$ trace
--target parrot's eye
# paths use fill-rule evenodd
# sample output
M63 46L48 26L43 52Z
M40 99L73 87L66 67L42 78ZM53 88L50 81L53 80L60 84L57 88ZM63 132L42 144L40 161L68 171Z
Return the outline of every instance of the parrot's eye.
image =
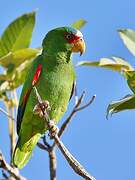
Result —
M71 40L73 38L71 34L67 34L66 37L67 40Z
M72 33L65 33L65 38L68 42L68 43L72 44L73 43L77 40L79 40L77 39L81 37L76 36Z

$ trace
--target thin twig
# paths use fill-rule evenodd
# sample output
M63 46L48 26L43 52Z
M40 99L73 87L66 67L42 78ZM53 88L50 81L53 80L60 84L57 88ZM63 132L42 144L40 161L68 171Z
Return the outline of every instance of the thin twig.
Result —
M93 95L89 102L81 107L80 108L76 108L75 111L77 112L82 110L86 108L92 104L96 97L96 95Z
M39 148L48 152L49 152L52 147L46 140L46 136L45 135L42 137L43 143L38 142L37 145Z
M15 120L12 120L11 126L12 134L11 140L12 148L12 154L13 156L14 147L15 149L16 140L15 127ZM10 109L11 115L14 119L15 117L15 106L11 106ZM11 92L10 91L12 99L14 99L14 94ZM11 159L11 163L12 165L12 161ZM12 155L11 158L12 160Z
M12 175L16 180L26 180L26 178L20 175L16 169L15 169L7 163L1 151L0 152L0 168L2 168Z
M39 148L48 152L50 151L50 148L52 148L50 144L46 141L46 136L45 135L42 137L43 143L38 142L37 145Z
M56 135L52 136L55 142L59 148L66 159L68 163L77 174L81 176L87 180L95 180L95 178L88 173L84 168L72 155L65 146L62 142L58 136L58 134L54 134ZM48 128L50 132L51 135L52 131L51 133L50 122L50 118L46 110L43 105L43 102L36 88L37 87L34 87L35 93L38 100L38 102L42 111L43 115L43 119L44 119L48 126ZM76 104L75 108L76 106L78 107L80 105L84 96L84 92L79 100L78 99L78 106ZM54 163L53 165L55 165Z
M47 147L43 144L39 142L38 141L37 145L39 148L48 152L49 152L48 147Z
M46 137L45 135L42 137L44 145L49 149L50 147L51 149L51 145L47 142Z
M12 137L13 139L12 132L13 132L12 123L13 119L12 119L9 117L8 117L8 121L9 131L10 145L10 157L12 157L13 151L13 142L12 144L13 140ZM6 109L8 114L9 114L9 116L13 116L11 114L10 108L8 102L5 102Z
M7 111L3 110L5 109L0 108L0 112L1 112L7 116L8 117L9 129L10 144L11 148L10 149L10 157L12 158L13 151L15 146L15 138L14 123L15 119L14 118L14 112L13 114L14 109L12 109L12 115L9 107L9 106L7 102L5 102L5 104Z
M13 120L16 120L11 116L9 116L11 115L7 113L9 112L7 112L3 109L0 107L0 112L1 112L8 117Z

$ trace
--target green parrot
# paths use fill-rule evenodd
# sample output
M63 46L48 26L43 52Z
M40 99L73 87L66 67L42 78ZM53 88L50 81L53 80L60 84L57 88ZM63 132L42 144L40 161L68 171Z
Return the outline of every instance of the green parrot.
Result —
M42 135L48 130L47 125L43 119L37 114L33 112L34 108L38 102L33 87L36 87L42 99L48 101L51 108L49 112L49 118L57 124L58 122L66 111L69 101L72 95L75 79L75 73L74 68L72 62L72 52L80 52L80 55L84 53L85 49L85 44L82 33L80 31L70 27L61 27L52 30L48 32L43 41L42 45L43 49L41 54L34 60L28 73L24 84L19 103L18 111L17 116L17 133L19 137L13 154L13 163L17 168L21 169L26 165L29 160L32 153L33 149Z

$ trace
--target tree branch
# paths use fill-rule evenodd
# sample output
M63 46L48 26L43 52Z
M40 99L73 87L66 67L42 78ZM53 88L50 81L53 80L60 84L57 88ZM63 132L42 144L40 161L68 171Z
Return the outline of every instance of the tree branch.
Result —
M95 180L95 178L88 173L84 168L72 155L65 146L62 142L58 136L57 132L56 134L51 136L54 140L57 145L62 153L66 159L68 163L77 174L81 176L87 180ZM52 133L50 122L51 121L49 116L47 112L45 106L44 108L43 102L36 88L37 87L34 87L35 93L38 100L38 102L42 111L43 115L43 118L46 123L47 123L50 134ZM71 116L71 117L73 116L75 112L80 111L76 109L80 106L80 105L84 96L85 93L83 91L83 93L75 107L74 111L72 111ZM69 118L65 124L64 126L63 124L64 129L63 127L61 131L62 133L60 134L62 134L64 130L67 126L67 125L69 122L71 118ZM92 103L95 98L95 96L93 96L93 97L89 103L81 108L82 109L83 109ZM52 167L53 166L57 163L51 161L50 166L50 172ZM54 159L52 158L50 158L50 160ZM55 172L56 174L56 170L55 168ZM51 179L51 180L55 180L53 179L55 178ZM51 165L51 163L52 163L54 164ZM54 148L54 146L51 147Z
M37 145L39 148L48 152L49 159L49 163L50 175L50 180L56 180L56 170L57 162L55 150L55 147L52 147L51 144L50 146L46 140L45 136L41 139L43 140L43 144L38 142Z
M56 159L57 161L56 157L55 148L50 148L49 153L49 161L50 175L50 180L56 180L56 172L57 163Z
M2 168L12 175L16 180L26 180L26 178L20 175L17 169L15 169L7 163L1 151L0 152L0 168Z

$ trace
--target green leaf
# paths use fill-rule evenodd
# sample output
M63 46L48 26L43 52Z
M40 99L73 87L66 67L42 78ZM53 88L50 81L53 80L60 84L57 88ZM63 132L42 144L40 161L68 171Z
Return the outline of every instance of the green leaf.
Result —
M97 67L104 68L120 72L123 70L133 70L133 67L127 62L121 58L116 57L112 57L113 60L106 58L101 58L100 61L94 61L96 62L92 61L82 61L77 64L77 66L92 66Z
M79 30L88 22L83 19L81 19L76 21L70 26L74 28L75 28Z
M12 75L12 84L11 88L13 89L18 87L24 83L25 82L27 73L30 67L33 60L30 60L26 61L18 67L16 69Z
M131 66L131 64L127 62L127 61L122 58L113 56L112 59L118 64L125 65L126 69L126 70L130 70L131 71L135 69Z
M1 57L9 53L9 52L13 52L20 49L28 48L30 44L33 30L35 23L35 12L30 12L32 13L25 14L19 17L8 26L4 32L1 37L0 44L0 57Z
M131 53L135 56L135 31L130 29L120 29L119 31L118 29L119 34L123 41L125 45Z
M5 92L10 91L18 87L24 83L25 81L28 70L29 69L31 64L33 60L29 60L27 61L26 61L16 68L14 68L14 69L8 76L7 74L7 78L8 80L3 81L0 86L0 94Z
M5 74L0 74L0 80L2 81L0 87L0 93L1 93L12 90L18 87L22 84L24 83L26 76L28 70L33 60L34 60L41 50L39 49L32 49L28 48L26 49L18 50L13 53L11 53L5 57L4 57L0 59L0 63L5 67L7 67L7 70Z
M34 59L41 51L42 50L37 49L28 48L24 49L18 50L14 52L10 52L6 55L0 58L0 65L1 65L6 68L10 68L8 67L10 66L12 65L14 68L18 66L25 61L28 60Z
M124 75L127 81L129 87L133 92L134 94L135 92L135 71L125 71Z
M113 114L116 113L126 110L131 110L135 109L135 95L128 95L120 100L111 102L108 107L107 110L107 119L108 117L108 116Z

